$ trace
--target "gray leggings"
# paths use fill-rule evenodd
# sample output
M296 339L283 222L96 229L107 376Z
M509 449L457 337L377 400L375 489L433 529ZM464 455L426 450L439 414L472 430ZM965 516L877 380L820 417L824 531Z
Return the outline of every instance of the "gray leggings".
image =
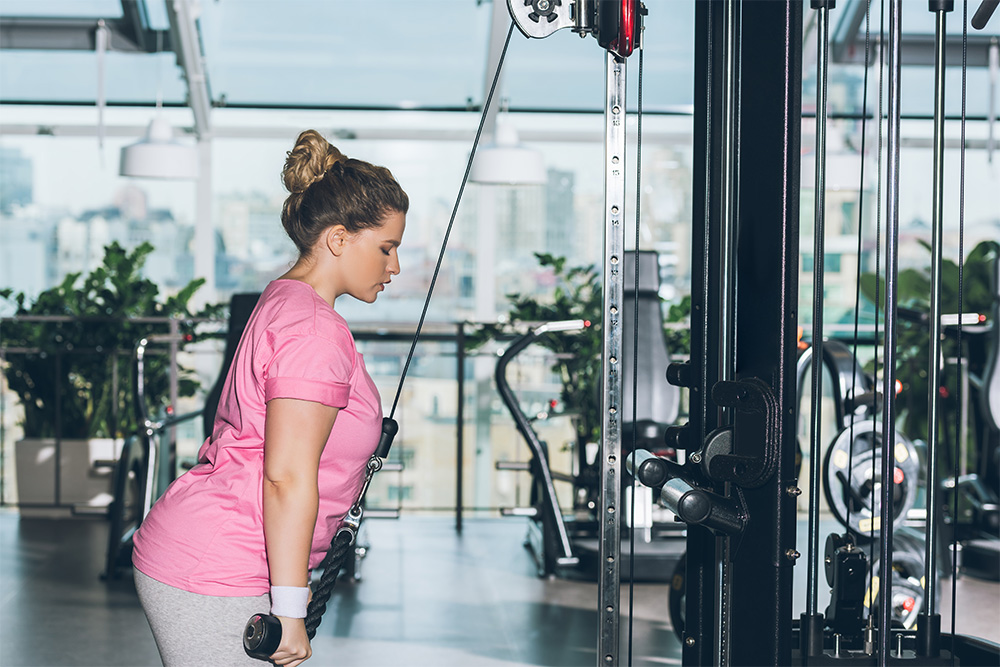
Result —
M270 606L269 595L250 597L218 597L195 594L163 584L136 570L134 575L137 594L153 633L164 667L244 666L249 667L264 667L267 663L249 657L243 649L242 636L246 621L255 613L268 613Z

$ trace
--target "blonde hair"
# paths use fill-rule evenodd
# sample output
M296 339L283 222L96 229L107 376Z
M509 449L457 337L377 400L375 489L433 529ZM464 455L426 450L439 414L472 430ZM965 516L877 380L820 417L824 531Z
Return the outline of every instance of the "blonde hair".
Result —
M288 151L281 179L289 193L284 203L281 216L282 225L302 256L308 256L322 232L332 226L342 225L351 233L364 229L380 227L385 216L391 212L406 213L409 205L408 197L388 169L360 160L347 157L315 130L306 130L299 135L292 150Z

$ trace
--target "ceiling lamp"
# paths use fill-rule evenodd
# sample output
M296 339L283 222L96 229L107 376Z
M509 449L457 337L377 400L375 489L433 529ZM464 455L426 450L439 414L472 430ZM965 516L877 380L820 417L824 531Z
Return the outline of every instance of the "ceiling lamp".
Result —
M470 174L470 181L483 184L508 185L539 185L546 183L547 177L541 152L527 147L519 143L517 131L509 121L505 112L501 112L496 119L494 142L485 146L477 153Z
M120 175L128 177L171 179L193 179L198 177L198 156L196 147L183 144L175 140L173 128L166 120L160 117L155 117L148 126L145 137L137 143L121 148Z

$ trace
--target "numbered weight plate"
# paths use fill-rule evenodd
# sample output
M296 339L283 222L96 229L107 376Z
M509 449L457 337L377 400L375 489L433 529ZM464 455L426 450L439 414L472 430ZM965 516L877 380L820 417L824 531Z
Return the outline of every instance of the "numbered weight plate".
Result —
M881 509L882 434L880 425L871 420L861 420L841 432L828 449L823 466L824 492L832 513L847 528L863 540L878 539L880 531ZM896 431L892 448L893 464L893 525L897 525L913 506L917 495L920 466L915 446L904 436Z

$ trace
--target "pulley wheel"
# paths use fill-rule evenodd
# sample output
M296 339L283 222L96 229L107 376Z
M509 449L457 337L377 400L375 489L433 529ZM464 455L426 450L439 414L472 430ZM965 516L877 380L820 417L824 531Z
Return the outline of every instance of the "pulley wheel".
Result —
M871 420L861 420L840 432L826 452L823 468L823 486L827 501L834 516L849 530L862 539L879 539L881 507L882 434L880 425ZM894 460L893 475L893 526L898 525L913 506L917 495L920 464L915 446L902 434L894 432L895 441L892 451Z

